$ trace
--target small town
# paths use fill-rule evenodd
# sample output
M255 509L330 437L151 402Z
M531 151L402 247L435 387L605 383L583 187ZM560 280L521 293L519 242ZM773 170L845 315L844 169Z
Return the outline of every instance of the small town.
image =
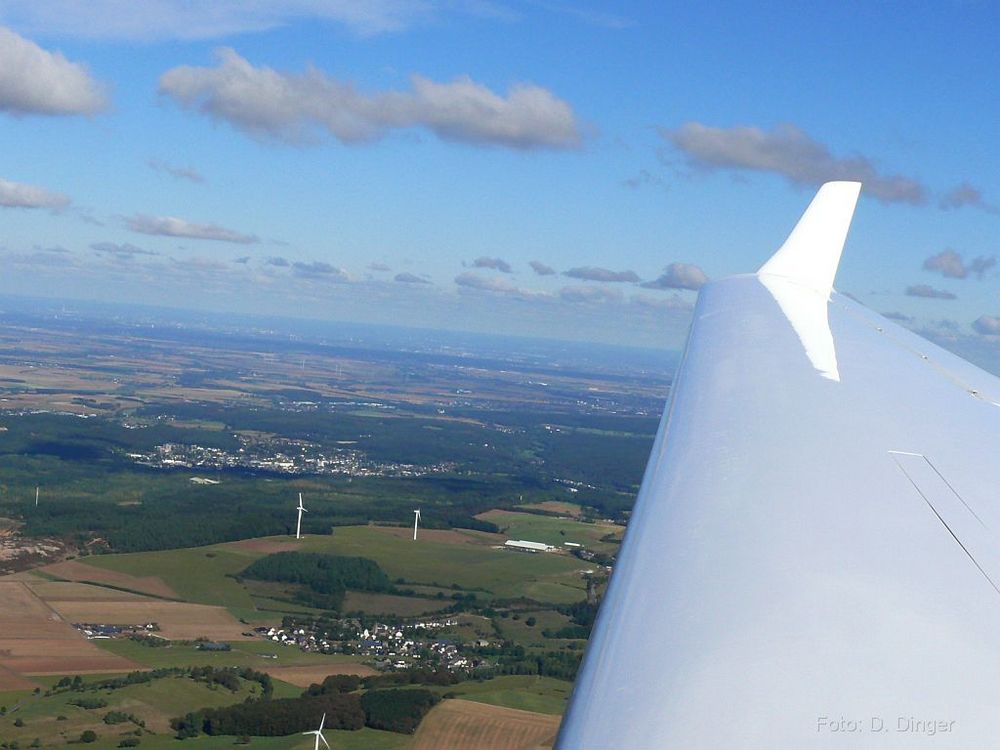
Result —
M314 444L302 440L280 439L250 441L241 437L241 446L236 452L193 444L164 443L147 452L130 452L125 455L136 464L161 469L185 468L215 470L239 470L289 475L316 475L362 477L417 477L452 471L455 467L450 463L441 463L428 466L420 466L412 464L370 461L361 450L344 447L322 450Z
M434 637L435 632L457 626L457 621L450 619L434 619L405 623L376 623L365 626L360 621L351 619L329 622L326 627L313 623L299 622L286 618L284 627L257 627L252 632L256 635L282 645L322 653L342 653L371 657L376 668L383 671L430 667L452 671L466 671L491 665L463 653L462 643ZM490 646L489 640L479 640L475 645L481 647Z

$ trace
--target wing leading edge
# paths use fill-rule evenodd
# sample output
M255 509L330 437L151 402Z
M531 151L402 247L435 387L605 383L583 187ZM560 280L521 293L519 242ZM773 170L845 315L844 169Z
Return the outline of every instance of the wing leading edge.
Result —
M556 745L562 750L695 748L910 747L934 738L935 748L991 747L997 732L1000 679L1000 564L992 561L1000 545L1000 461L1000 381L832 290L833 278L858 192L856 183L824 185L788 240L757 274L711 282L700 293L684 358L653 449L630 524Z

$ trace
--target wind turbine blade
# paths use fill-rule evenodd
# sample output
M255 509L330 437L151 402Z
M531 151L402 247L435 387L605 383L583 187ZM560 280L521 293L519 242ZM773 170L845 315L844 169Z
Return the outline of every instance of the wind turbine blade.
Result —
M324 745L326 746L327 750L332 750L329 744L322 733L319 733L318 736L323 742Z

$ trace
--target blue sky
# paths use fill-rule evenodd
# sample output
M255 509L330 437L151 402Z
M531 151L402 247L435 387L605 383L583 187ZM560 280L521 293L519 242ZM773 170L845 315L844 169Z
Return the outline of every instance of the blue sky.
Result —
M913 3L904 11L884 4L728 3L718 5L622 3L613 6L552 1L294 0L244 2L0 1L0 212L3 264L0 292L558 337L675 348L681 345L698 285L708 278L755 270L783 240L820 181L860 177L866 184L838 279L838 288L936 337L985 348L1000 348L1000 276L996 264L1000 209L999 99L995 94L997 8L978 2Z

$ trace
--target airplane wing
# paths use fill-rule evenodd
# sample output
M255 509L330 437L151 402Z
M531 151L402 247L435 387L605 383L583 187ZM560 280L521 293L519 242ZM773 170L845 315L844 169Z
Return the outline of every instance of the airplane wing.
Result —
M861 185L841 182L824 185L782 248L755 274L725 278L702 288L668 410L664 414L633 514L556 745L560 750L921 747L978 749L995 746L1000 719L1000 380L834 291L831 286Z

